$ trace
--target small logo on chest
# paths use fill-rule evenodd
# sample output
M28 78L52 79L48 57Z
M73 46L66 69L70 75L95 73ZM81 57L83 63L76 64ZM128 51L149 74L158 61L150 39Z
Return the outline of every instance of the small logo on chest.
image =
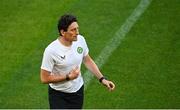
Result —
M60 57L63 61L65 58L65 54L64 56L60 56Z
M78 47L77 50L77 51L80 55L81 53L82 55L83 49L82 47Z

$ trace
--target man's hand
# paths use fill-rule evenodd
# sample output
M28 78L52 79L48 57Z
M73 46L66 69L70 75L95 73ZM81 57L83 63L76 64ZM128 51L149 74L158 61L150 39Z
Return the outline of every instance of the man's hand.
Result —
M113 91L115 88L115 84L112 82L108 80L104 79L103 78L102 83L103 85L107 87L109 91Z
M70 80L76 79L79 75L80 74L80 70L78 66L75 67L75 68L70 71L69 75L68 75Z

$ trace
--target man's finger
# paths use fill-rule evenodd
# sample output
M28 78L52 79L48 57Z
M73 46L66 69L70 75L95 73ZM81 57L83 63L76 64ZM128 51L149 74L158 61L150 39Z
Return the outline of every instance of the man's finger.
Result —
M112 83L110 83L110 86L113 91L115 87L116 86Z

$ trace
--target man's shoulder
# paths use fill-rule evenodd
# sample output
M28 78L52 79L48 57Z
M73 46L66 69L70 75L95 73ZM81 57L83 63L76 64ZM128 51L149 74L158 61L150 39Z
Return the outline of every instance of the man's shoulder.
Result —
M78 39L81 41L85 41L85 39L82 35L78 35Z
M57 45L57 39L55 40L48 45L45 50L51 52L54 50Z

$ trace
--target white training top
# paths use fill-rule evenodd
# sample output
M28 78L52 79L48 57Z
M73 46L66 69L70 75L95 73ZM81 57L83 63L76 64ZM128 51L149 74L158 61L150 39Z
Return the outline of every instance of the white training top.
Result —
M45 49L42 62L41 68L52 73L50 74L57 74L61 75L68 74L71 70L77 66L79 66L79 68L81 68L81 64L84 56L85 56L88 54L89 50L87 46L86 42L83 36L79 35L77 37L77 41L73 41L72 45L69 47L67 47L61 44L61 43L58 39L49 44L47 48ZM64 81L56 83L51 83L49 84L53 89L68 93L72 93L78 91L84 83L81 74L76 78L77 79L66 81Z

